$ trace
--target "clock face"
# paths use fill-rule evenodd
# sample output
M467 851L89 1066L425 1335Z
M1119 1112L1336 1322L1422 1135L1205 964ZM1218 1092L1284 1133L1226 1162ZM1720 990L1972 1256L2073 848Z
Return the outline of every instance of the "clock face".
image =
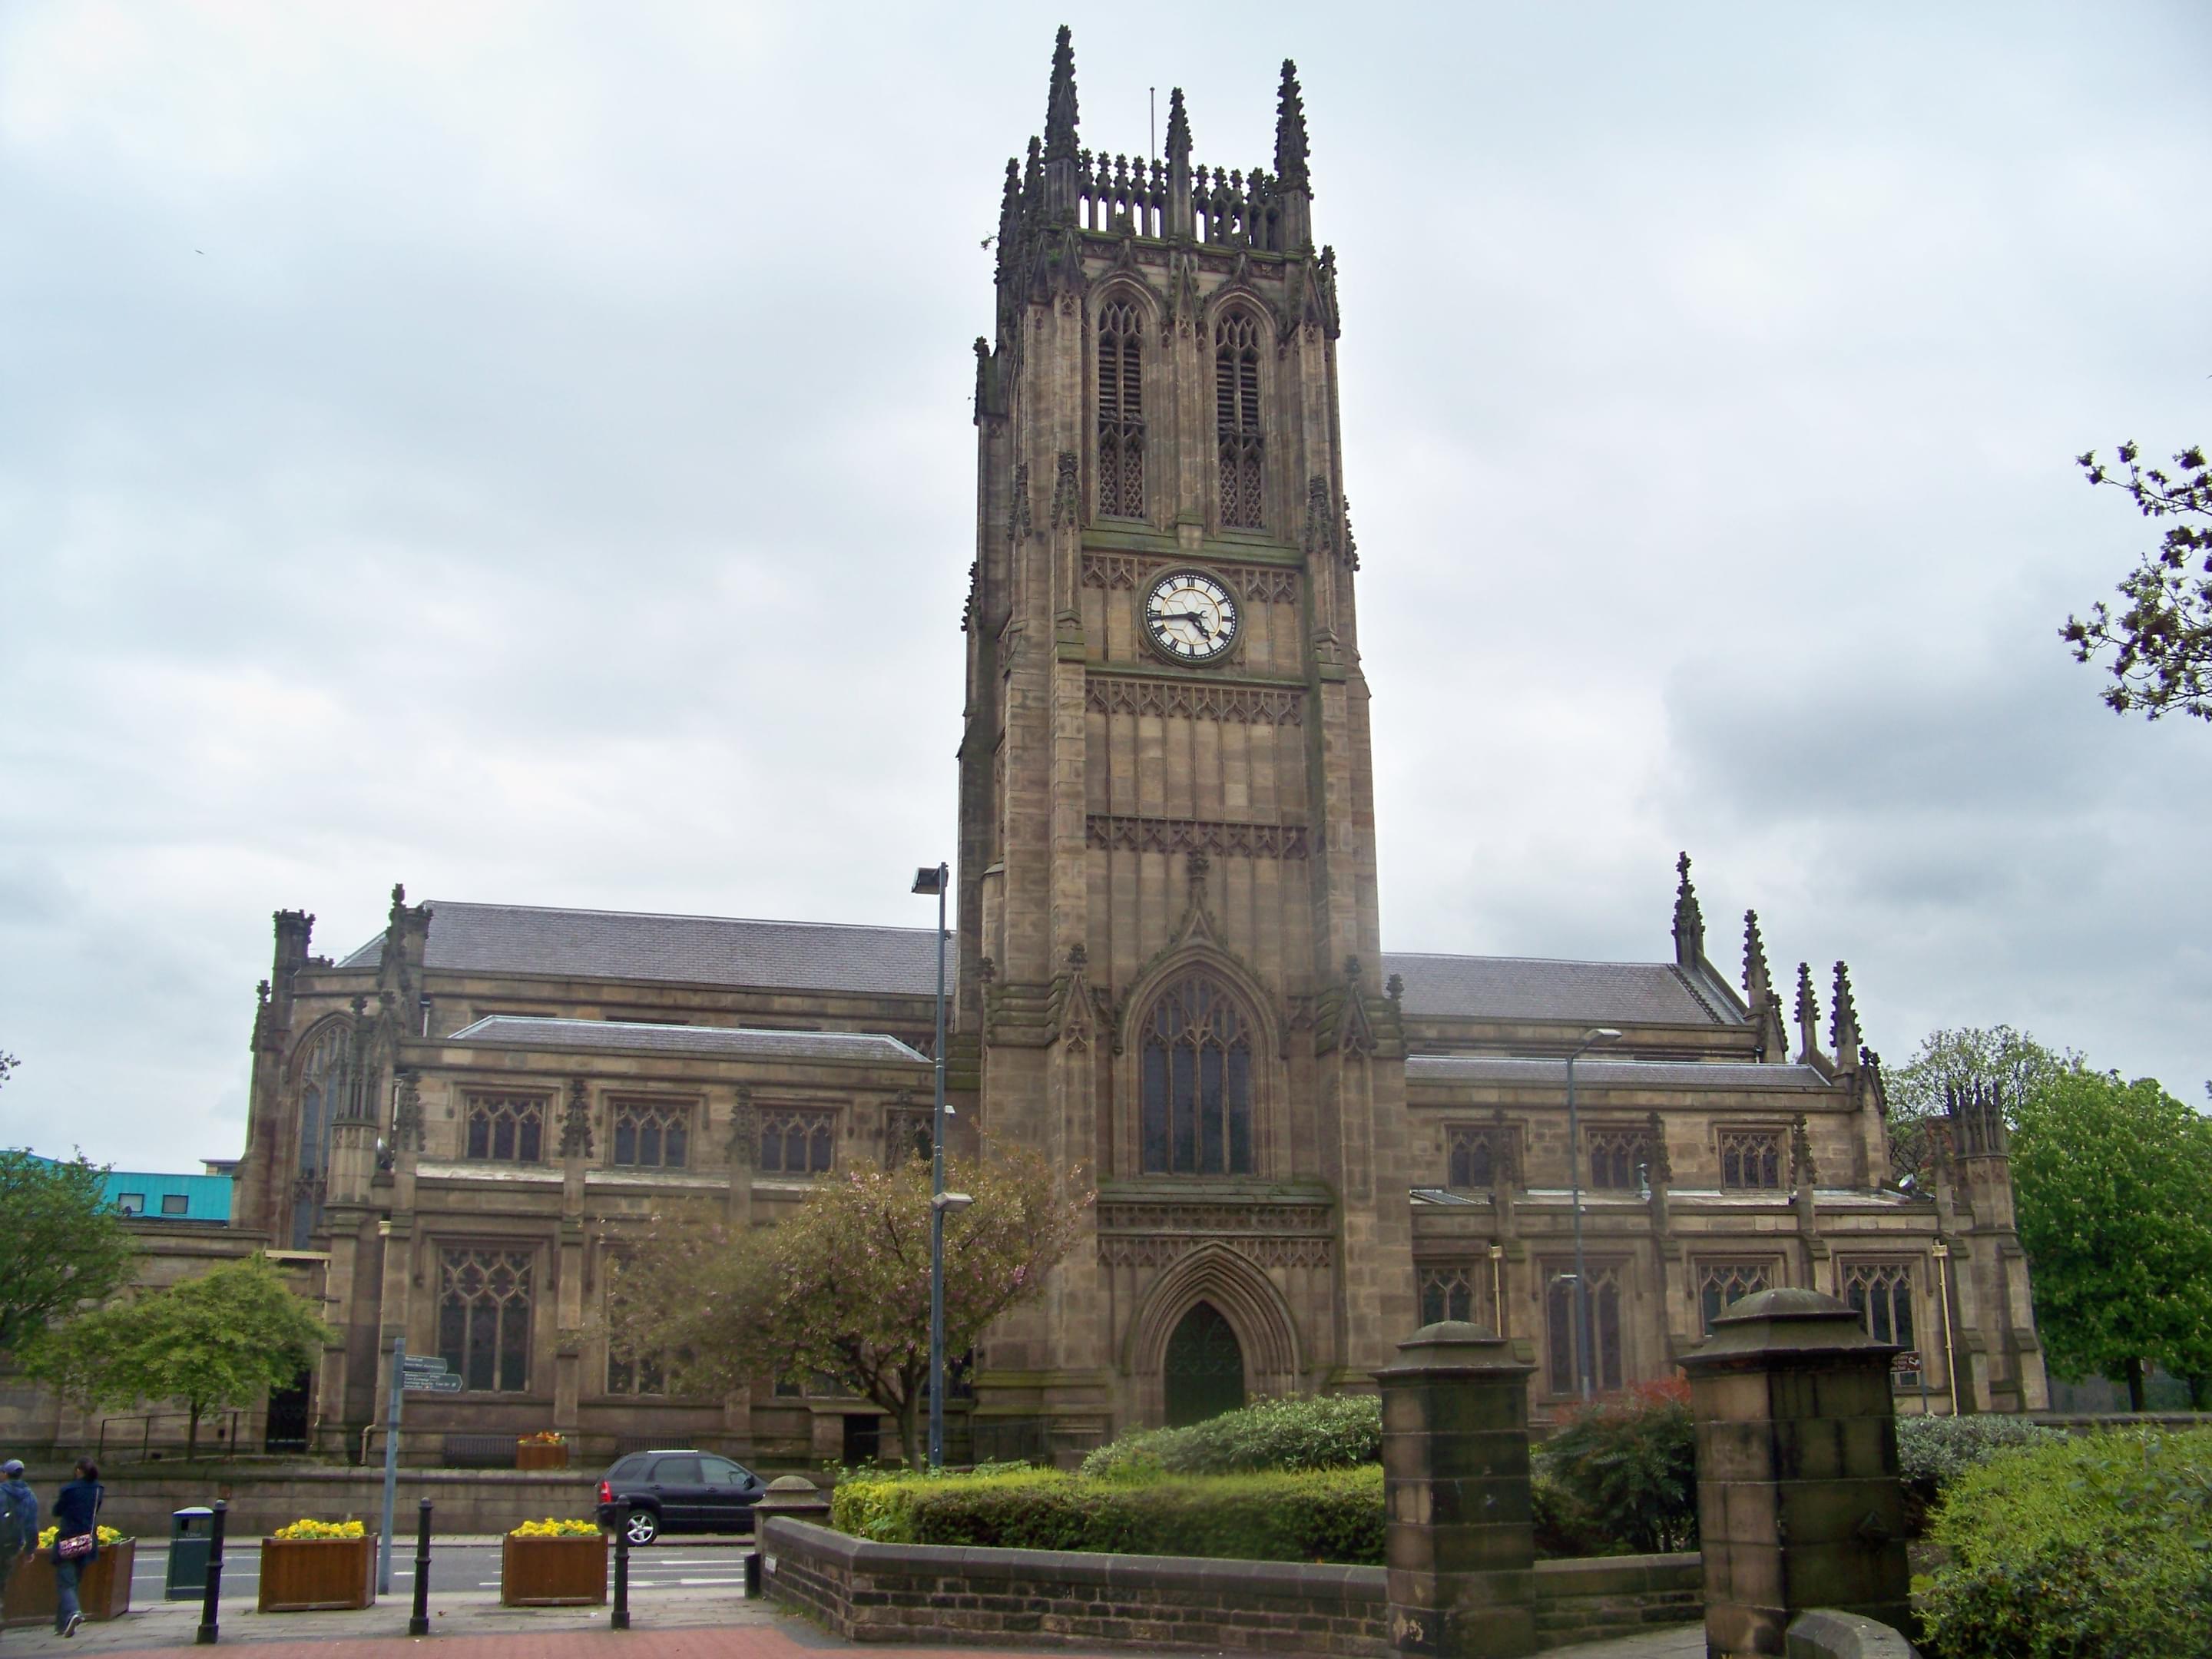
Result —
M1199 570L1182 569L1164 573L1151 585L1144 602L1143 626L1154 647L1172 660L1195 664L1217 660L1231 651L1241 624L1241 613L1235 599L1219 580Z

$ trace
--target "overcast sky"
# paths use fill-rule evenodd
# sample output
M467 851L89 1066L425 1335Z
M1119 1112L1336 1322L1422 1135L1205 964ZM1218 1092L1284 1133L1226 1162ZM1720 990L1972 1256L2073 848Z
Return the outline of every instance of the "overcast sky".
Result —
M2212 161L2212 11L2173 6L1374 5L890 6L5 3L0 10L0 1043L23 1062L0 1095L0 1141L158 1169L240 1150L251 1012L276 907L305 907L333 955L379 930L388 896L926 925L910 871L951 852L973 486L970 340L986 330L1001 168L1042 124L1053 26L1073 24L1085 143L1145 149L1150 88L1186 88L1200 161L1269 162L1278 62L1297 58L1312 133L1316 234L1340 252L1345 434L1376 730L1385 939L1393 949L1653 959L1666 956L1676 850L1694 855L1716 963L1734 975L1743 908L1757 906L1779 972L1849 958L1869 1042L1897 1065L1931 1027L2008 1021L2197 1100L2212 1070L2212 898L2203 876L2212 729L2115 718L2056 636L2156 538L2117 494L2086 488L2069 458L2134 436L2160 455L2212 435L2212 228L2197 207Z

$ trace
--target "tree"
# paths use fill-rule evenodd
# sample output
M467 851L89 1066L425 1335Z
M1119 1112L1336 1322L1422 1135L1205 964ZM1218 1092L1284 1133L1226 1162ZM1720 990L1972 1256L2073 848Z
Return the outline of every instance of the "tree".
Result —
M2063 1375L2115 1374L2125 1376L2132 1410L2142 1411L2147 1361L2187 1379L2200 1408L2212 1392L2212 1125L2149 1079L2125 1084L2116 1075L2076 1070L2052 1079L2019 1103L2011 1144L2018 1233L2031 1265L2038 1321L2052 1366Z
M52 1323L85 1304L103 1303L130 1279L134 1247L105 1191L104 1171L80 1158L65 1162L44 1158L24 1151L0 1150L0 1356L18 1365L29 1362Z
M336 1336L304 1299L292 1291L263 1255L224 1264L198 1277L85 1314L56 1332L38 1356L37 1369L70 1395L94 1407L118 1407L142 1401L179 1399L189 1416L187 1456L196 1454L199 1422L210 1410L252 1406L270 1389L288 1385Z
M2072 1049L2050 1049L2029 1034L2001 1024L1992 1028L1938 1029L1924 1038L1911 1061L1885 1078L1893 1174L1923 1186L1929 1175L1932 1158L1928 1122L1945 1111L1948 1095L1977 1087L1996 1090L2008 1111L2059 1075L2082 1068L2084 1057Z
M740 1227L703 1208L655 1218L652 1232L621 1261L611 1300L611 1334L618 1352L655 1358L684 1392L730 1394L763 1377L829 1375L852 1387L897 1421L909 1466L923 1468L927 1444L920 1431L928 1382L930 1168L923 1159L908 1159L892 1170L861 1169L818 1188L792 1217L770 1228ZM989 1162L951 1164L947 1184L972 1194L974 1205L945 1218L945 1352L967 1352L994 1320L1037 1295L1071 1245L1088 1192L1079 1170L1059 1173L1033 1155L1018 1152Z
M2212 720L2212 476L2203 448L2194 446L2173 456L2174 473L2142 466L2136 443L2122 443L2117 455L2127 471L2124 481L2107 471L2092 450L2075 459L2090 483L2124 489L2144 518L2181 520L2166 528L2161 544L2118 585L2127 606L2116 618L2104 602L2096 603L2087 620L2070 616L2061 633L2077 661L2088 664L2108 647L2115 653L2108 665L2116 683L2104 690L2103 699L2116 713L2140 712L2153 721L2172 711Z

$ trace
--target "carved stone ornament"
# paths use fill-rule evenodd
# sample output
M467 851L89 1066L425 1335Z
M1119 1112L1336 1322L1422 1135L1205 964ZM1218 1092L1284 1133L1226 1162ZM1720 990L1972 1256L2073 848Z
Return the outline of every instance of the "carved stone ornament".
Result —
M573 1157L589 1158L593 1156L593 1139L590 1120L587 1089L584 1078L575 1077L570 1079L562 1123L559 1147L560 1155L564 1158Z
M1051 507L1050 526L1054 531L1075 527L1079 524L1079 458L1073 452L1060 452L1057 458L1054 491Z
M1807 1115L1800 1112L1794 1119L1790 1133L1790 1154L1793 1186L1811 1186L1817 1182L1817 1171L1811 1148Z
M1308 833L1304 825L1220 822L1133 815L1090 814L1085 820L1086 846L1139 851L1204 853L1218 855L1300 860L1308 857Z
M740 1085L735 1090L735 1100L725 1149L732 1165L750 1169L756 1160L759 1135L758 1116L753 1106L750 1088Z
M399 1072L392 1131L394 1149L422 1152L425 1147L423 1121L418 1073L410 1069Z

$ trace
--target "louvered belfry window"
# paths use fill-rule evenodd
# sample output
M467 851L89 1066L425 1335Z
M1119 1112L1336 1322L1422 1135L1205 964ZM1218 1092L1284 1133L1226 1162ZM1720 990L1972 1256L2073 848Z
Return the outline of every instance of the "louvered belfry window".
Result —
M1259 381L1259 330L1252 319L1241 312L1224 316L1217 327L1216 383L1221 522L1224 526L1256 528L1263 526L1263 469Z
M1097 443L1098 510L1103 516L1145 517L1144 423L1139 314L1136 306L1125 301L1109 304L1101 312L1098 361L1098 415Z

